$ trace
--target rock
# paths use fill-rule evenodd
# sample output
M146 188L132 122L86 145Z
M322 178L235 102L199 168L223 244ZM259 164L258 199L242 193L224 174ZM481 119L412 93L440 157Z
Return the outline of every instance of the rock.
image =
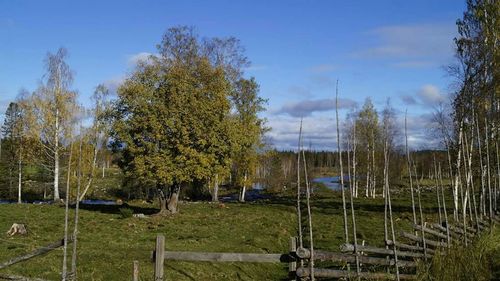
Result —
M133 214L133 217L138 218L147 218L147 216L142 213L138 213L140 214Z
M13 236L17 234L21 235L25 235L27 234L27 230L24 224L22 224L15 223L11 226L10 230L7 233L8 236Z

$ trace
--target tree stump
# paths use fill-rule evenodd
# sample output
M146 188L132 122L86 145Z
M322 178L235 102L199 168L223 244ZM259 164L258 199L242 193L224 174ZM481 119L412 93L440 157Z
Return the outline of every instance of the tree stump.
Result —
M8 236L21 235L26 235L27 233L27 229L25 225L23 224L14 223L11 227L9 231L7 233Z

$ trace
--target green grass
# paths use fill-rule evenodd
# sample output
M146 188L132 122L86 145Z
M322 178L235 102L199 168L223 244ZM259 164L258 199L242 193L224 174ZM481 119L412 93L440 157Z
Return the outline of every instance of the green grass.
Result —
M296 235L296 223L295 202L292 196L285 196L266 201L244 203L211 204L204 202L181 203L180 213L170 217L132 218L123 218L119 209L127 206L87 206L81 210L78 261L78 275L80 280L131 280L133 260L139 260L141 280L153 280L153 265L150 258L155 245L156 234L164 234L166 238L166 249L176 251L201 251L267 253L287 253L289 238ZM24 223L28 226L29 236L0 239L0 263L63 237L64 206L50 205L0 205L0 230L7 231L13 222ZM165 269L167 280L284 280L287 275L287 264L278 264L182 262L166 261ZM313 215L315 248L336 251L343 240L342 200L339 193L321 189L313 195ZM365 240L368 245L383 246L383 223L384 208L382 198L372 199L355 199L358 241ZM62 261L62 248L48 254L4 269L0 273L4 273L55 280L59 279ZM410 231L412 222L411 205L408 194L402 193L393 202L396 229ZM434 192L423 193L423 211L426 221L436 221ZM157 211L156 205L134 202L127 207L135 211L150 214Z
M460 245L455 246L448 250L444 250L445 254L444 256L437 255L428 266L423 264L419 267L419 280L426 281L447 281L466 280L475 281L500 280L500 231L496 226L491 233L485 233L471 245L464 247Z

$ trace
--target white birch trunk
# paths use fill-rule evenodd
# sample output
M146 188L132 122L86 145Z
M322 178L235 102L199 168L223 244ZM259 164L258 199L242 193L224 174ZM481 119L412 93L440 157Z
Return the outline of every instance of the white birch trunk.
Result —
M19 155L18 166L18 202L19 204L22 203L22 161L20 156Z
M55 124L54 146L54 184L53 182L54 188L54 201L58 201L60 200L59 189L59 109L56 109Z

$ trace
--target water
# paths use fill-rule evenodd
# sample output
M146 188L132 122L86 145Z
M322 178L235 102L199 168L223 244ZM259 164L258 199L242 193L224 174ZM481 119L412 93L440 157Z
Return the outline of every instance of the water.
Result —
M341 190L340 177L338 176L334 176L336 177L322 177L313 179L313 182L318 183L324 184L328 189L335 190ZM349 177L348 176L344 176L344 184L348 183L349 179Z
M117 205L116 201L110 200L95 200L85 199L87 200L82 200L80 203L88 205Z

